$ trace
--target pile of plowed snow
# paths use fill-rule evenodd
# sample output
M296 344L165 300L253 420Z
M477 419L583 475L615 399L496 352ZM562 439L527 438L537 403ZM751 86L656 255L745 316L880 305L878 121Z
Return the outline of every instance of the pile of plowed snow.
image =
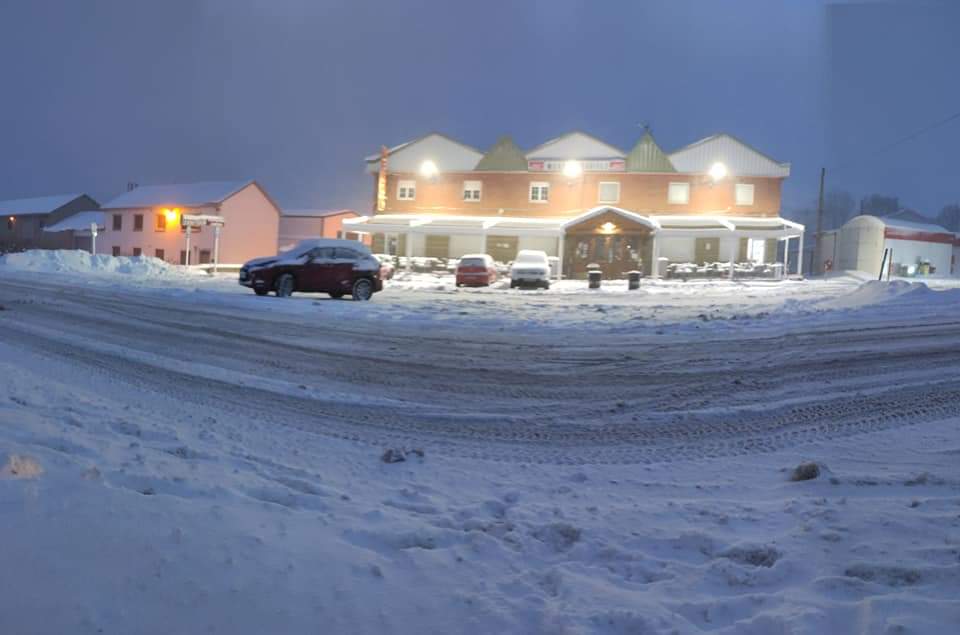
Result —
M923 282L912 282L897 280L888 282L874 280L862 284L852 292L828 300L821 305L825 308L837 309L852 308L895 301L922 301L927 297L942 293L932 290Z
M93 255L85 251L77 250L30 250L22 252L0 256L0 267L13 270L37 272L126 274L141 277L162 277L177 275L177 270L169 264L156 258L142 256L132 257L118 257L102 254Z

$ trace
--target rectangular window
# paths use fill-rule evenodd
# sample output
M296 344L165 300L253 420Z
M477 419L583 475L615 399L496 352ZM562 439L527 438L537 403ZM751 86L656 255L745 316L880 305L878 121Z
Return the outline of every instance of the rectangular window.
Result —
M199 264L209 264L211 261L211 254L210 250L203 249L199 251Z
M689 203L690 191L690 184L685 182L670 182L668 188L668 202L671 204L683 205Z
M466 202L471 202L480 201L482 185L481 181L477 180L473 180L469 181L464 181L463 188L463 200Z
M121 251L119 246L113 246L112 249L112 256L117 257L121 256Z
M133 255L134 257L138 257L142 255L142 251L140 247L134 247L132 251L133 251Z
M549 183L545 182L531 182L530 185L529 200L532 202L537 202L544 203L549 201Z
M143 231L143 223L144 219L143 214L135 214L134 217L134 226L133 231L138 232Z
M416 188L416 182L413 180L402 180L398 182L397 197L398 200L415 200Z
M735 186L736 205L745 206L750 206L754 204L754 184L749 184L737 183Z
M155 249L155 258L162 260L166 259L165 258L165 253L164 249Z
M112 231L122 231L122 214L113 214L112 221Z
M156 231L161 232L165 232L167 224L165 215L162 213L157 213L155 219L155 227Z
M748 260L749 260L755 263L763 263L767 260L765 258L766 250L766 241L763 239L756 239L750 238L748 244Z
M620 182L600 182L598 185L598 203L615 203L619 202L620 196Z
M180 265L186 265L186 251L181 249L180 254Z

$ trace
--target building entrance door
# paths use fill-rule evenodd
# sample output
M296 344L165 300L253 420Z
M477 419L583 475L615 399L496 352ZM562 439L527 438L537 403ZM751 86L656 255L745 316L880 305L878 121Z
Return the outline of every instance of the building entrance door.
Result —
M597 265L606 279L622 279L630 270L640 270L647 274L651 271L652 244L651 227L634 216L627 216L612 209L598 214L591 215L580 222L567 228L564 241L564 273L569 277L586 278L589 265Z

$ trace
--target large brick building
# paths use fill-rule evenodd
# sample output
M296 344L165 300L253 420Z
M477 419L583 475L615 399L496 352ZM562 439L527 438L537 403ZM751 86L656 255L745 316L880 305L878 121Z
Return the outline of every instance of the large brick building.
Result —
M510 262L519 249L541 249L560 258L565 276L584 276L588 264L598 264L607 275L615 276L639 267L655 277L670 263L724 263L773 262L788 251L777 244L795 238L802 240L803 226L780 218L781 185L791 169L726 133L712 136L667 154L647 131L628 153L580 131L569 133L524 152L508 137L503 137L486 153L439 134L430 134L367 158L368 171L373 175L375 201L371 215L344 221L344 229L371 235L374 251L399 255L453 258L472 252L486 252L499 261Z

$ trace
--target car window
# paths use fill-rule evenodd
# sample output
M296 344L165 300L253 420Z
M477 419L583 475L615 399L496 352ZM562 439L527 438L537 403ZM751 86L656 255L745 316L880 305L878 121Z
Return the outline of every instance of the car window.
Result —
M360 257L359 253L354 250L347 248L335 248L334 258L338 260L356 260Z
M481 258L464 258L459 261L460 266L467 267L486 267L487 265L486 261Z
M308 251L306 255L314 260L331 260L334 256L334 248L323 247L325 248L315 248Z

